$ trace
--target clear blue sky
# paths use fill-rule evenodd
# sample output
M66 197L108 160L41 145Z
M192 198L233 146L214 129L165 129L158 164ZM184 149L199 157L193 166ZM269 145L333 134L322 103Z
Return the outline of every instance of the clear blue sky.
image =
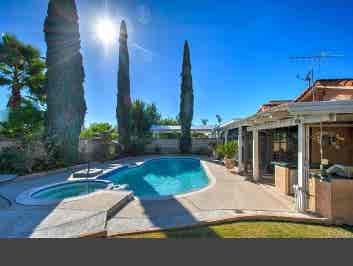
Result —
M307 62L294 62L289 60L289 56L318 54L322 51L344 54L345 58L327 60L322 63L320 78L353 77L353 32L352 23L353 1L305 1L235 0L231 1L187 0L170 1L160 0L77 0L79 9L82 49L86 74L85 87L85 95L88 108L86 123L104 121L115 123L118 44L104 50L102 43L97 40L94 29L96 21L108 11L110 16L115 20L126 19L130 36L131 77L132 97L156 103L163 116L175 117L179 110L180 78L183 42L189 39L193 69L195 108L194 124L200 124L200 119L206 118L214 124L216 114L220 114L224 120L245 116L255 112L262 103L272 99L291 99L298 95L305 87L305 83L296 78L297 74L305 75L311 64ZM10 32L16 34L18 38L39 48L44 55L46 49L42 27L46 14L47 0L9 0L1 2L0 17L0 32ZM1 88L0 97L0 110L5 107L9 91Z

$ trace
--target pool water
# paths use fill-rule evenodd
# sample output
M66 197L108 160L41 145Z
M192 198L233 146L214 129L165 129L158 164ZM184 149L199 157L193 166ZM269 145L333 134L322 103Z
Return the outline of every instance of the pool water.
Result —
M72 182L61 184L46 188L35 193L31 195L32 198L38 200L44 199L47 200L60 200L72 197L80 196L92 193L99 190L106 189L108 186L108 184L103 182L89 181L82 182Z
M172 196L198 190L207 186L210 181L201 164L200 160L189 158L162 158L147 161L140 166L127 168L123 168L105 176L102 176L103 179L111 181L116 185L126 185L126 189L133 191L134 195L138 197Z

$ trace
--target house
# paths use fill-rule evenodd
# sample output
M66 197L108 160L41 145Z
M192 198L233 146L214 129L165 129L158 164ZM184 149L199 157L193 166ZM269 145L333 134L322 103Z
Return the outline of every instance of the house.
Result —
M271 101L261 106L255 114L249 117L220 125L226 142L230 131L238 141L237 168L239 173L250 176L254 181L266 180L273 183L278 190L286 194L295 194L298 211L311 211L333 219L342 219L349 223L353 223L353 180L349 170L353 165L353 79L320 79L308 88L295 99L290 101ZM346 190L347 199L341 192L342 201L335 202L337 193L332 185L338 181L348 184L336 186L342 191ZM329 171L324 171L334 165L339 165L347 174L341 178ZM339 210L337 214L332 210ZM342 204L347 206L342 208Z

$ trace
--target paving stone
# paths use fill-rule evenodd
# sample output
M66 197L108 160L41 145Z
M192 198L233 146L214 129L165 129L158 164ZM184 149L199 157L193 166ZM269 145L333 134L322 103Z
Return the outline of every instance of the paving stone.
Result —
M84 169L73 173L73 177L76 178L90 178L95 177L103 173L103 169L93 168L89 170L89 172L88 173L88 169Z

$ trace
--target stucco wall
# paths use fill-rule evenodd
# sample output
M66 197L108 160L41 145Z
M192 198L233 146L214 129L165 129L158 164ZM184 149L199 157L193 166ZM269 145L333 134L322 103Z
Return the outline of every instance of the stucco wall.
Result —
M146 146L145 151L148 153L159 153L157 152L164 153L179 153L179 140L177 139L156 139ZM192 141L192 153L201 154L206 154L210 152L210 150L209 145L216 142L216 140L215 139L207 138L194 138Z
M114 159L118 154L118 149L116 144L112 143L106 143L103 141L99 139L80 139L79 144L79 150L80 160L83 161L101 161Z
M12 146L16 146L17 144L17 142L16 141L5 138L0 138L0 151L5 148L11 147Z

